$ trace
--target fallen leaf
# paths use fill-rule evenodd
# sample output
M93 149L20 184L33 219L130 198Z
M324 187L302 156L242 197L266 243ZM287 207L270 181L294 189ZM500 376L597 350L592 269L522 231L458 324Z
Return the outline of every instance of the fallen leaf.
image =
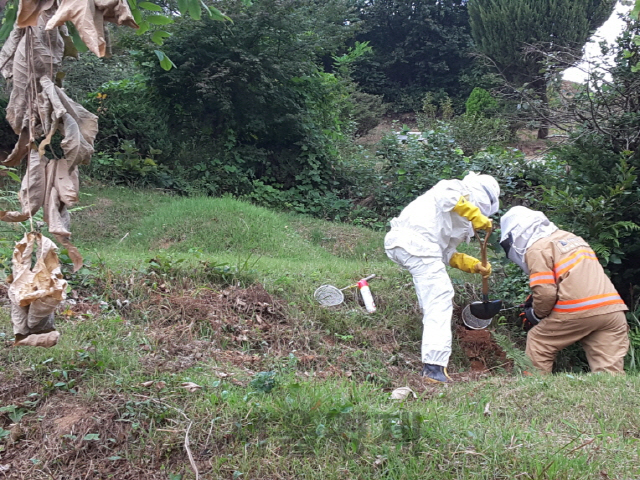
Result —
M183 382L180 386L186 389L190 392L194 392L202 388L202 387L192 382Z
M165 389L166 383L163 381L159 381L155 383L155 386L157 390L162 390L164 387Z
M375 466L379 466L386 462L387 461L387 457L381 455L377 455L376 458L376 459L373 464Z
M21 340L15 342L15 346L35 346L47 348L53 347L57 344L60 334L58 331L53 331L48 333L42 334L32 334Z
M391 399L403 400L406 399L411 393L413 396L413 398L417 398L417 396L410 387L401 387L396 389L391 393Z
M154 383L154 381L148 381L141 383L141 386L145 387L149 387L153 385Z

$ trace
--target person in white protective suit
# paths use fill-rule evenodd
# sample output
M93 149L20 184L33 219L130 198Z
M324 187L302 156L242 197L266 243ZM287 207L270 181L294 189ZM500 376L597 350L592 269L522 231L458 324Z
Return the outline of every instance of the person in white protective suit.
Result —
M421 374L429 382L446 383L451 381L446 369L450 357L452 336L451 327L454 290L446 269L446 264L469 273L478 273L488 277L491 272L491 264L484 267L478 259L456 251L457 246L464 241L469 242L475 230L489 230L493 225L488 217L498 212L500 188L496 179L488 175L481 175L471 172L462 180L443 180L405 207L398 217L391 220L391 229L386 235L384 245L388 257L411 273L419 303L423 313L423 332L421 353L423 365Z

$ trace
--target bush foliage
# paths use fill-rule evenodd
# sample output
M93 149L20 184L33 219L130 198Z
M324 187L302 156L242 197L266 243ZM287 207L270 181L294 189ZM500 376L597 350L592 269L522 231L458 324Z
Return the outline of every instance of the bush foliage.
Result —
M498 109L498 104L488 91L480 87L475 87L469 96L465 104L467 115L474 115L493 116Z
M637 232L640 215L640 188L637 177L640 161L640 115L637 99L640 92L638 22L631 22L618 44L609 49L616 61L606 76L595 71L588 87L556 106L572 114L570 125L575 126L572 140L537 162L527 162L521 152L508 147L514 130L500 115L498 103L486 89L494 85L467 56L470 36L466 2L424 2L413 6L403 3L294 0L224 0L218 5L233 22L176 18L161 50L176 66L167 72L157 65L157 53L132 36L116 36L118 56L108 62L118 79L104 82L108 74L104 66L84 57L70 63L69 90L77 94L92 90L83 103L100 117L100 130L93 164L85 170L95 177L114 184L161 186L183 194L236 195L267 206L384 229L401 208L443 178L460 178L471 170L494 175L502 183L502 208L520 203L543 211L562 227L584 236L592 245L627 301L634 304L640 279L640 246ZM358 147L352 139L374 127L387 109L403 110L408 104L416 111L421 137L400 141L396 134L387 135L373 148ZM523 103L521 115L536 116Z

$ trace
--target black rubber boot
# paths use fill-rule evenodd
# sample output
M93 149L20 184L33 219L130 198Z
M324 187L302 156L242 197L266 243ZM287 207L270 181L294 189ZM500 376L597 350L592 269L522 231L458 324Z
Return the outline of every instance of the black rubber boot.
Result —
M452 380L448 375L446 367L430 364L424 364L421 374L428 381L434 383L450 383Z

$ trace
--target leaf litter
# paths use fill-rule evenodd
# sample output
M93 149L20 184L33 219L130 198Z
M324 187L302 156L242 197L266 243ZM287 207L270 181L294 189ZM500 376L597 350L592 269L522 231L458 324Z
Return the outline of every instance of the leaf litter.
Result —
M134 302L120 314L125 318L142 310L147 314L146 330L147 341L140 346L141 363L149 376L134 387L140 393L103 391L92 401L58 389L21 420L24 437L3 453L3 463L11 468L4 475L11 479L11 472L20 472L34 479L47 478L36 471L51 471L66 478L81 478L89 472L92 478L154 479L161 465L179 471L192 461L184 448L186 420L158 398L176 395L197 395L211 387L183 379L175 383L154 379L157 375L179 373L196 365L210 371L212 379L247 389L258 373L272 371L274 365L296 358L295 375L306 378L345 378L377 382L389 393L396 388L411 397L418 395L418 401L438 395L443 388L425 384L419 374L418 342L414 352L400 347L399 342L406 344L406 335L370 330L364 338L369 342L368 352L388 359L391 351L396 351L395 360L376 372L368 368L362 358L354 355L360 346L348 341L338 341L321 327L292 316L282 301L268 293L261 284L255 284L247 288L233 287L218 289L187 288L168 285L160 292L150 287L144 301ZM0 397L18 404L28 399L29 393L41 391L42 386L25 375L8 379L0 368ZM192 450L193 460L203 474L211 472L209 458L229 451L235 441L231 437L219 444ZM67 321L80 322L89 318L82 311L91 311L89 300L78 298L76 304L59 307L69 309L82 305ZM452 374L456 381L470 381L491 373L486 369ZM202 439L203 431L191 432L192 447ZM144 428L155 429L156 440L150 442ZM145 435L144 452L139 451L138 439ZM137 460L123 460L134 450ZM34 466L30 458L38 458L41 463ZM495 366L487 355L487 368ZM376 376L381 374L392 380L384 381Z

